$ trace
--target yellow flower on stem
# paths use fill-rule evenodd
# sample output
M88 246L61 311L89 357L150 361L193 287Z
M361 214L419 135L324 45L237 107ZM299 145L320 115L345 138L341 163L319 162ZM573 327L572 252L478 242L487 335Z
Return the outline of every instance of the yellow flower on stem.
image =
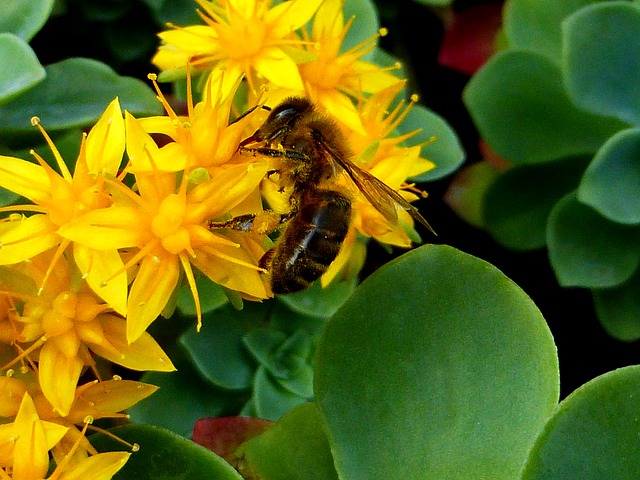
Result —
M215 282L248 298L261 299L267 296L257 262L264 250L260 240L232 233L226 234L211 231L206 225L209 220L222 218L238 211L248 199L254 197L260 183L267 171L267 164L230 164L217 167L210 173L202 167L177 173L161 171L155 167L159 148L137 120L126 114L127 148L131 169L135 174L137 193L120 182L111 182L110 191L116 200L114 205L108 208L94 210L66 225L61 231L61 236L92 249L117 251L127 249L131 254L123 269L139 265L129 293L127 309L127 340L134 342L164 310L179 282L182 273L190 287L195 300L199 326L201 322L200 304L192 265Z
M16 193L32 201L33 205L17 205L0 208L0 212L32 212L30 216L11 214L0 228L0 265L12 265L29 259L47 250L55 248L55 253L39 288L45 288L47 279L70 242L58 234L59 229L69 222L90 210L111 205L111 199L104 188L104 179L115 177L120 167L125 146L124 123L118 100L114 99L107 108L97 123L83 139L73 175L69 171L59 152L36 118L32 121L41 131L54 155L60 174L52 168L36 153L32 152L38 164L12 157L0 156L0 186ZM127 280L125 274L113 275L118 259L110 252L97 252L79 248L75 252L78 264L92 288L119 313L126 314L126 298ZM104 278L110 278L108 285L103 282Z
M288 0L271 7L271 0L196 0L202 10L198 12L206 24L181 28L177 27L159 34L162 44L152 61L162 71L184 72L187 64L205 71L210 71L215 78L224 73L223 92L225 96L244 74L250 86L254 91L258 79L264 78L269 82L280 87L300 90L304 87L297 68L298 58L307 58L309 54L301 48L302 42L294 32L310 20L323 0Z
M81 373L86 365L95 367L90 351L116 363L135 370L175 371L170 360L149 334L144 333L134 342L127 342L125 319L113 313L109 306L101 301L82 279L78 271L74 275L74 265L69 263L64 255L58 262L48 281L48 286L40 295L36 295L36 286L40 284L54 253L50 250L31 259L13 267L17 274L32 278L33 290L31 295L15 294L21 305L13 321L16 325L15 329L20 330L22 324L30 325L27 330L32 337L22 338L15 344L19 354L1 369L7 368L24 359L37 361L39 385L44 395L58 415L65 416L69 414L76 397L76 387Z

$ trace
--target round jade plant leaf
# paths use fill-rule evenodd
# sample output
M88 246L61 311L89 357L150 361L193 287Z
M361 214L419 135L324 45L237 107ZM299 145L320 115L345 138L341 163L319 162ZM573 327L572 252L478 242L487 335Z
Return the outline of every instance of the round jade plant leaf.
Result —
M24 40L10 33L0 33L0 52L2 52L2 62L0 62L0 102L5 102L11 99L34 86L43 80L46 76L45 71L31 48Z
M338 480L330 449L316 405L312 403L306 403L295 408L284 416L273 426L261 434L244 443L237 453L241 458L241 462L245 462L250 470L258 474L260 479L267 480Z
M541 313L521 289L490 264L447 246L428 245L416 249L389 263L370 276L328 323L316 353L315 388L318 405L325 423L337 471L343 480L360 479L515 479L532 444L558 400L558 363L553 339Z
M483 215L484 226L498 242L509 248L517 250L530 250L544 247L546 243L546 231L549 214L556 203L569 192L577 187L582 173L588 163L587 159L577 157L538 165L516 167L503 173L490 185L485 193Z
M634 272L640 263L640 227L631 227L615 223L601 216L590 207L579 202L574 192L559 201L552 211L549 220L547 241L550 261L559 282L562 286L577 286L591 288L603 288L616 286L628 279Z
M49 65L45 68L46 78L35 87L9 102L0 105L0 135L7 135L19 133L32 133L34 129L30 122L31 117L36 116L40 117L43 126L49 131L66 129L86 125L96 121L110 102L118 95L122 107L135 115L148 114L159 114L162 109L153 92L145 83L137 79L119 76L108 66L97 61L83 58L71 58Z
M630 480L640 478L640 416L637 411L640 398L640 366L630 366L607 373L580 387L562 402L548 422L533 448L521 478L525 480L561 480L565 479L596 480Z
M556 63L560 62L562 47L562 33L561 28L562 22L568 15L585 6L600 0L512 0L505 3L504 18L504 28L510 48L534 51L545 56Z
M167 430L153 426L132 424L108 430L114 435L130 443L139 445L139 451L133 453L123 468L112 478L116 480L121 479L152 479L156 480L195 479L228 480L242 480L242 478L232 466L211 451L185 438ZM95 434L90 437L91 444L100 452L126 450L127 446L116 440L103 434Z
M585 172L578 191L578 197L580 201L591 206L604 216L615 222L626 224L640 224L640 127L621 131L609 139L597 153Z
M347 0L344 5L344 16L345 22L354 17L353 23L346 36L342 46L342 50L346 51L370 39L378 34L378 30L380 25L376 7L372 0ZM369 59L366 55L363 60ZM371 51L367 54L371 57Z
M580 110L572 103L564 89L560 68L550 60L534 52L505 50L495 55L472 78L463 92L463 99L482 136L497 154L516 163L538 163L567 157L594 153L611 135L625 126L621 121L599 116Z
M12 33L24 40L28 42L41 28L47 20L52 10L54 4L54 0L2 0L2 14L0 17L0 32L7 32ZM3 63L7 63L7 58L3 52ZM15 68L19 64L8 64Z
M612 336L624 341L634 341L640 339L640 272L636 271L635 275L627 282L615 288L593 290L592 292L596 311L599 319L604 329Z
M283 387L277 378L270 375L265 367L261 366L257 370L254 378L252 402L254 411L259 418L271 420L276 420L293 408L307 401L308 399L300 396Z
M291 294L277 297L277 299L285 304L294 311L304 315L308 315L314 317L327 318L334 314L337 310L352 293L357 283L356 278L342 282L334 282L323 289L320 282L314 282L310 288Z
M565 38L563 56L563 66L568 91L578 106L595 113L613 116L633 124L640 124L640 58L637 54L640 49L640 5L629 2L602 2L582 9L569 17L563 25L563 31Z

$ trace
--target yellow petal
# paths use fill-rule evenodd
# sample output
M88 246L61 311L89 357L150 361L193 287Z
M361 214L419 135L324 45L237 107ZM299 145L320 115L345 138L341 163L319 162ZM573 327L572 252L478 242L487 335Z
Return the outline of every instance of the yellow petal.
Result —
M52 224L46 215L36 214L29 217L22 217L15 222L16 226L0 237L0 265L5 265L16 264L39 254L56 246L59 242L60 238L55 232L57 227Z
M173 50L180 50L193 53L202 54L215 51L219 48L219 44L217 40L217 35L214 29L205 25L192 25L184 28L168 30L159 33L158 36L163 42Z
M135 210L132 208L115 206L107 208L94 210L63 226L59 231L60 235L70 240L90 248L101 250L112 250L137 246L145 243L144 229L140 228L145 224L144 217L144 212Z
M145 131L140 123L129 112L125 112L126 144L126 151L131 163L134 168L146 171L153 170L153 166L150 162L149 157L155 159L159 148L149 134Z
M117 97L109 105L88 135L86 143L86 160L89 173L107 173L114 176L117 174L121 164L125 146L125 136L124 123L120 106Z
M106 452L91 456L69 466L65 470L58 478L58 480L109 480L125 465L131 454L128 452Z
M106 340L114 349L106 348L102 345L90 345L91 350L104 358L133 370L146 371L174 371L175 368L171 361L154 339L146 332L142 332L136 340L130 343L127 340L127 321L112 315L101 315L100 319Z
M275 6L268 11L264 18L265 22L271 24L271 28L270 35L279 38L284 37L306 24L311 18L324 0L290 0L292 1L283 2Z
M161 313L177 285L179 277L179 264L176 256L168 255L162 257L145 257L142 262L129 294L127 324L127 342L133 342L140 338L147 328Z
M126 272L123 268L124 264L116 249L99 251L74 242L74 258L80 271L92 290L110 306L113 310L126 317L126 308L128 284Z
M11 417L15 416L19 408L23 396L27 388L27 384L22 381L4 375L0 377L0 417Z
M74 399L76 386L84 363L77 357L67 358L58 348L55 342L49 341L44 344L41 350L39 358L39 376L40 386L44 395L58 413L62 416L66 416L69 412Z
M50 180L44 169L39 165L20 159L12 157L0 155L0 187L4 188L27 198L36 204L41 203L50 199L51 185Z
M302 91L304 88L301 76L297 66L290 57L283 52L280 48L273 47L264 49L264 53L255 60L254 65L255 70L265 78L277 86L289 89Z

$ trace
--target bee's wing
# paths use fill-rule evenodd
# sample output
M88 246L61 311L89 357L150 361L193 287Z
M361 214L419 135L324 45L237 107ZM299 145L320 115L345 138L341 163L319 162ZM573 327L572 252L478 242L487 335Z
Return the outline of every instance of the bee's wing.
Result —
M398 220L397 207L407 211L413 218L434 233L432 228L415 207L409 203L396 191L391 188L372 174L367 171L360 168L348 159L335 153L326 143L323 147L326 154L346 172L368 201L392 224L396 224Z

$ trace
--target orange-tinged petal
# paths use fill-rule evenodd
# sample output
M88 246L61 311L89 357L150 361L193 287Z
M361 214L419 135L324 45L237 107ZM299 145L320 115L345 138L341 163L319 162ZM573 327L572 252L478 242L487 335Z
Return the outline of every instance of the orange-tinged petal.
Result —
M19 408L23 396L26 391L27 385L22 381L4 375L0 377L0 417L11 417L15 416Z
M279 4L270 9L264 16L264 21L271 25L270 35L279 38L284 37L306 24L311 18L324 0L293 0L285 2Z
M42 347L39 358L39 376L40 386L44 395L58 413L62 416L66 416L69 412L75 396L75 391L80 374L84 365L83 361L76 357L68 358L58 347L56 342L48 341Z
M107 208L94 210L61 227L59 231L61 236L84 246L98 250L112 250L122 248L129 248L146 243L146 235L140 226L145 224L144 212L131 208L114 206Z
M125 464L132 453L126 452L106 452L88 457L69 467L58 477L58 480L110 480Z
M127 342L133 342L140 338L147 328L160 314L166 305L178 283L179 275L179 264L176 256L166 255L162 257L145 257L141 263L140 268L129 293L127 323Z
M128 288L126 271L123 269L124 265L119 253L115 249L107 250L96 250L74 242L73 247L74 258L80 271L92 290L110 306L113 310L126 317L127 292Z
M125 138L124 123L120 106L117 98L111 102L95 125L91 130L87 138L86 145L86 161L89 173L107 173L114 176L117 174L121 164L125 146Z
M127 321L112 315L101 315L100 320L106 339L115 351L98 344L93 344L89 347L99 355L113 362L134 370L145 371L174 371L175 368L171 361L154 339L146 332L142 332L137 339L130 343L127 340Z
M262 55L255 59L254 67L257 72L275 85L283 88L301 91L305 88L297 66L294 61L279 48L275 47L270 48L265 48Z
M39 165L18 158L0 155L0 187L4 188L27 198L37 204L49 200L51 195L51 185L49 177L43 168Z
M94 419L114 417L116 413L126 410L157 391L159 387L152 385L129 380L109 380L95 383L84 390L78 397L73 405L73 409L68 419L74 423L78 423L82 422L86 415L91 415Z
M16 226L2 235L0 238L0 265L7 265L19 263L35 256L58 245L60 238L55 232L57 227L53 225L47 216L38 214L27 217L21 217L15 222Z

